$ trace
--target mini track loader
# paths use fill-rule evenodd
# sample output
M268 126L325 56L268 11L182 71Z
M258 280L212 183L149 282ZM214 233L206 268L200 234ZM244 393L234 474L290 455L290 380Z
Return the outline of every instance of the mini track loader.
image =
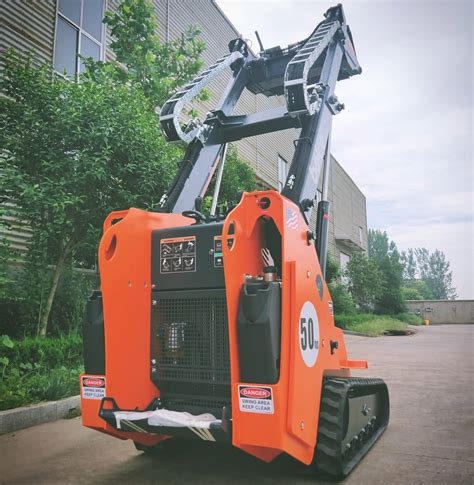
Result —
M254 54L241 38L230 42L228 52L165 103L159 117L167 140L187 142L185 157L172 184L153 213L133 208L108 215L99 249L101 292L94 292L88 303L84 326L85 373L81 377L83 425L132 442L145 451L163 441L180 437L213 441L226 441L268 463L283 452L308 465L337 477L345 476L353 469L387 427L389 415L388 389L381 379L351 378L351 369L367 369L367 362L348 359L342 331L334 326L333 307L325 278L329 205L326 201L332 117L344 108L334 93L336 82L361 73L342 5L328 9L324 19L307 39L284 48L276 47ZM281 194L273 190L244 193L239 204L225 215L204 216L200 211L202 198L217 168L217 186L224 166L226 144L240 139L290 128L301 129L288 176ZM232 76L216 109L210 112L202 124L190 123L184 129L179 117L185 106L209 83L227 71ZM284 95L285 103L266 111L242 115L231 114L244 90L268 96ZM315 232L308 225L321 174L323 181L323 200L318 203Z

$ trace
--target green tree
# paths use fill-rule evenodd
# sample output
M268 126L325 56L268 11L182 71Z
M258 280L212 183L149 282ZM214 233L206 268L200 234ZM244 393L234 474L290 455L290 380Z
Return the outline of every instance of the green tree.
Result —
M426 282L420 279L413 279L409 280L404 280L402 288L402 295L404 300L415 300L434 299L433 294Z
M401 262L403 266L403 278L406 280L412 280L416 278L417 272L417 261L416 257L415 252L411 247L406 251L402 251L400 257Z
M433 299L456 299L456 290L452 282L452 272L450 269L450 264L443 252L437 249L432 254L425 248L416 248L415 252L420 279L424 281L431 292Z
M329 284L333 282L336 282L340 277L340 270L339 266L335 260L329 252L327 255L326 268L326 272L325 279L327 284Z
M384 279L376 260L369 258L363 253L355 253L347 264L346 271L346 275L348 279L348 288L354 301L361 310L368 311L373 310L375 304L382 294L384 289L383 287Z
M384 231L369 229L369 242L368 246L369 252L369 256L376 264L382 276L381 290L375 302L375 310L381 313L399 313L405 310L401 291L403 272L403 266L400 259L400 255L394 242L389 240L387 233Z
M191 26L177 39L162 43L156 34L157 28L153 3L149 0L122 0L118 7L116 12L106 12L104 21L111 29L112 38L111 47L119 64L116 68L116 75L140 86L141 90L150 101L153 108L167 100L170 94L189 81L204 66L201 56L205 49L205 44L199 37L201 30L195 26Z
M369 257L379 261L386 257L389 253L391 249L393 250L395 243L389 241L387 233L383 231L373 229L369 229L368 238L368 253Z
M443 252L437 249L432 254L427 248L410 248L401 254L401 261L404 267L404 285L405 291L415 299L448 299L456 297L456 290L452 283L452 272L450 269L450 264ZM417 292L420 298L414 298Z
M5 95L0 100L0 197L3 213L18 218L32 229L27 261L16 284L23 291L25 319L37 324L38 334L45 336L62 275L74 265L90 266L93 262L103 220L110 211L135 206L147 209L155 206L171 179L182 156L182 147L167 144L161 134L154 106L164 102L179 86L188 82L203 65L201 57L204 47L197 28L192 27L176 40L162 44L157 36L153 6L149 0L123 0L115 13L108 13L105 22L110 26L113 37L112 46L116 60L112 62L95 62L90 59L83 59L87 69L78 80L70 81L60 76L52 76L52 65L33 66L31 60L10 52L5 59L5 68L1 74L0 89ZM225 177L223 193L230 201L239 186L246 190L252 169L237 160L230 163L230 174ZM66 319L80 311L73 305L69 314L58 309L52 313ZM1 288L9 282L5 278L0 281Z
M154 33L156 27L150 2L143 0L124 0L117 13L107 16L115 38L113 45L118 61L125 64L125 71L114 64L87 62L88 70L77 83L52 74L52 66L46 65L34 68L30 59L11 52L4 59L5 68L0 79L0 89L5 95L0 100L0 173L0 198L8 203L2 207L4 213L12 212L33 230L28 264L34 266L41 277L37 290L41 295L35 305L39 315L38 334L44 336L47 331L48 320L61 276L76 255L96 247L104 217L112 210L134 206L149 208L156 204L172 177L182 154L181 148L167 144L161 134L157 117L153 109L156 102L165 99L178 84L187 82L202 66L200 55L204 48L195 28L176 41L161 45Z
M34 230L30 248L42 255L36 260L43 269L50 263L54 268L48 284L49 290L42 301L39 334L45 336L49 315L61 275L76 251L91 243L96 244L104 217L109 211L132 206L150 207L158 201L175 169L181 154L180 149L168 145L161 135L157 119L142 92L134 86L112 80L99 83L85 77L79 84L60 78L52 79L49 65L36 69L28 62L11 55L6 59L4 72L0 85L7 97L1 98L0 141L3 149L0 159L0 192L9 203L4 212L13 207L17 216Z

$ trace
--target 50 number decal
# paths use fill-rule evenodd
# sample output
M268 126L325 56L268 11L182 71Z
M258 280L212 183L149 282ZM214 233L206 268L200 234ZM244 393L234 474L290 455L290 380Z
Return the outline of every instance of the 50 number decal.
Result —
M307 319L303 317L304 318L300 318L300 325L301 347L304 352L309 346L309 349L313 349L316 344L317 347L318 343L314 338L314 322L312 318Z
M299 324L299 344L303 360L308 367L313 367L316 361L319 350L319 323L316 311L313 304L307 300L303 306L300 313Z

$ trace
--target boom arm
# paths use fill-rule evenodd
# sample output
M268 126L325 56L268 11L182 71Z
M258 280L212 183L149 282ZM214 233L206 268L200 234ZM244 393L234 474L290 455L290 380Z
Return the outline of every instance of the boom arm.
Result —
M316 194L319 178L329 147L332 116L339 113L344 107L334 94L336 82L361 72L354 49L350 30L346 23L342 7L338 5L326 11L325 18L307 39L283 49L276 47L262 51L257 58L240 38L229 44L230 54L220 59L174 96L164 105L160 115L161 126L169 141L185 141L188 145L184 159L170 188L160 201L159 211L179 213L194 209L196 198L204 195L217 165L219 155L225 143L252 136L292 128L301 128L300 138L295 141L296 149L282 194L299 205L303 213L311 206ZM190 123L185 131L179 125L179 115L187 103L227 67L231 67L233 75L216 109L210 112L202 125ZM232 112L245 88L256 94L262 93L268 96L285 95L286 105L265 111L246 115L233 116Z

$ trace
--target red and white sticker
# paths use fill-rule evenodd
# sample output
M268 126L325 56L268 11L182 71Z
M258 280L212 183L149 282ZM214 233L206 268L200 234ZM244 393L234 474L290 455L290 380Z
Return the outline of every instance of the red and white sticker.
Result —
M106 381L105 377L95 376L82 376L82 399L89 399L100 400L105 397L106 387Z
M239 403L240 411L245 412L268 414L274 414L274 410L272 388L268 387L239 385Z

